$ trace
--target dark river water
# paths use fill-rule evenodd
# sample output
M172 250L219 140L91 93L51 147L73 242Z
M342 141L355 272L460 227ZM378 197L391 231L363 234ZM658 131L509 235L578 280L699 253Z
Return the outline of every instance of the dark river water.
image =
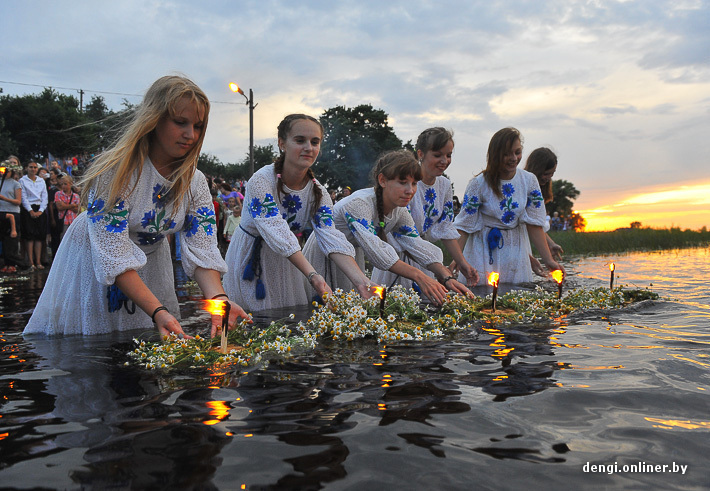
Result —
M706 489L710 487L710 285L710 250L690 249L681 251L567 259L568 283L593 288L610 283L608 264L615 261L617 282L653 290L664 298L621 310L577 313L555 325L478 326L446 340L383 346L374 341L321 345L314 351L263 368L214 373L205 371L162 374L123 365L132 335L24 339L21 333L43 285L44 274L1 278L0 291L0 489L422 489ZM198 300L189 296L184 275L178 274L177 283L187 329L206 330L209 315L197 310Z

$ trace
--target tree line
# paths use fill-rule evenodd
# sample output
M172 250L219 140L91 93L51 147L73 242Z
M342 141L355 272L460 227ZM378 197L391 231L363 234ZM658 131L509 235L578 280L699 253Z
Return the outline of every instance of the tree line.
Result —
M11 154L18 155L23 162L30 160L43 161L50 153L57 156L95 155L109 146L134 107L126 99L119 111L108 109L102 96L96 95L82 109L77 98L46 87L41 93L18 96L3 95L0 87L0 155L4 158ZM412 141L403 142L389 125L387 113L368 104L362 104L351 108L338 106L326 110L319 118L324 128L324 135L319 158L314 167L314 172L328 189L340 190L348 186L354 190L369 186L369 174L373 163L382 152L406 148L413 151ZM572 183L564 180L553 180L553 201L546 206L550 216L556 211L562 216L571 218L570 226L576 230L584 230L584 219L573 211L574 200L581 194ZM222 177L230 181L245 180L249 177L249 152L238 163L224 163L214 156L203 152L199 159L198 168L208 174ZM254 146L254 170L258 169L273 162L277 155L273 144Z

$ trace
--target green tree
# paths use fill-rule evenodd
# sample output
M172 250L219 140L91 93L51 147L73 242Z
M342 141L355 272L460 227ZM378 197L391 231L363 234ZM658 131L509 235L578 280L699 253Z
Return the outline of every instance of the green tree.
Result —
M639 221L635 221L630 223L630 228L633 229L640 229L642 225L643 224Z
M571 182L564 180L553 180L552 182L553 200L547 206L548 213L551 217L554 212L558 212L562 216L570 216L573 210L574 200L578 197L580 193Z
M256 145L254 148L254 172L258 171L261 168L274 162L277 157L273 144L269 144L264 146ZM238 179L249 179L249 154L247 151L245 158L240 163L235 165L238 167Z
M0 97L0 119L4 121L6 130L16 145L21 160L26 161L30 159L40 160L50 153L65 156L82 153L91 146L92 140L91 129L85 124L87 120L79 110L79 103L76 97L59 93L47 87L41 94L12 97L7 95Z
M324 137L319 158L314 167L314 172L325 186L332 189L341 189L349 185L354 191L369 186L369 173L378 156L385 151L401 149L402 143L388 123L386 113L380 109L375 109L369 103L350 108L339 106L326 110L319 120L324 128Z

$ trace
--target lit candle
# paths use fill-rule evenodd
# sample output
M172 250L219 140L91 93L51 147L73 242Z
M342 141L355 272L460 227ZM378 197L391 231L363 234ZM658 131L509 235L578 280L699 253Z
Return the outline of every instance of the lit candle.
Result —
M499 275L496 271L489 274L488 283L493 286L492 305L492 311L495 311L496 309L498 286Z
M560 270L554 270L551 274L552 278L557 282L558 288L558 299L561 299L562 295L562 286L563 278L564 276L562 271Z
M610 289L613 289L614 278L615 270L615 265L613 262L609 265L610 273Z
M373 292L380 297L379 316L383 319L387 291L384 287L380 286L371 287Z
M221 336L220 351L223 355L227 353L227 334L229 322L229 316L231 307L230 302L218 300L205 300L205 308L210 314L215 315L222 316L221 323Z

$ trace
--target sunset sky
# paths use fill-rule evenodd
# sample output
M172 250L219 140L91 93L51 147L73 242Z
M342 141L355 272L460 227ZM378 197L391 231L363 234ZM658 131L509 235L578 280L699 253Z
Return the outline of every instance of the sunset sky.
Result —
M638 220L648 226L694 228L710 225L710 2L701 0L637 1L574 0L526 1L210 1L203 4L182 1L62 2L1 0L0 37L0 86L7 95L35 93L50 85L65 93L86 90L86 99L100 93L112 109L120 109L122 98L135 103L154 80L167 73L184 73L202 87L214 103L203 150L226 162L242 161L248 150L248 112L242 97L228 90L230 80L253 90L258 105L254 115L256 144L274 143L277 123L288 113L303 112L316 116L332 106L368 103L387 112L394 131L403 141L414 140L424 128L436 125L454 130L456 148L450 170L456 193L462 195L468 180L485 166L485 152L491 135L504 126L515 126L524 134L525 155L538 146L551 146L560 157L556 178L571 181L581 193L574 206L588 220L588 230L614 229Z

